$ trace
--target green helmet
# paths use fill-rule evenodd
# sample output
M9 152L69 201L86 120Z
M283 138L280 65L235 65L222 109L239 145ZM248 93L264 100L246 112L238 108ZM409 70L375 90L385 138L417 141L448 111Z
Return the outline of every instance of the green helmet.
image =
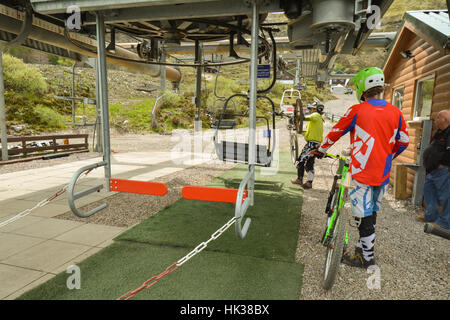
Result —
M358 101L361 101L362 94L367 90L374 87L380 86L384 86L385 82L384 81L384 75L383 71L379 68L375 67L370 67L362 70L358 72L352 81L355 85L357 89L357 97Z

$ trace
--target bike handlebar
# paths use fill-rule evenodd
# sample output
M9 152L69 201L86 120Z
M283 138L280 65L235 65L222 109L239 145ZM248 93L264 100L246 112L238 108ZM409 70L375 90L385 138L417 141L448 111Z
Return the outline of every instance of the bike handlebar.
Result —
M333 154L329 153L323 153L316 151L310 151L310 155L311 154L319 158L323 158L324 157L329 158L333 158L345 161L347 160L347 157Z
M322 158L328 156L328 154L326 154L316 151L310 151L309 153L312 155L317 156L315 157Z
M278 116L282 118L284 117L288 118L292 117L290 115L286 114L285 113L281 111L282 112L274 112L275 116Z

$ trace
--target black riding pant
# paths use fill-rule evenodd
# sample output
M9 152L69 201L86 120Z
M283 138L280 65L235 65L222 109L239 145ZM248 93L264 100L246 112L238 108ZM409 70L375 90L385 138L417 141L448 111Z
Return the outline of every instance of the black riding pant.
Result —
M373 212L372 216L363 217L359 226L359 235L360 237L357 246L363 249L363 258L368 261L374 258L374 249L375 235L375 231L377 212Z
M298 180L302 181L305 171L307 172L307 180L312 182L314 177L314 167L315 157L310 154L310 151L315 150L320 146L320 142L314 141L308 141L304 147L298 159L299 163L297 166Z

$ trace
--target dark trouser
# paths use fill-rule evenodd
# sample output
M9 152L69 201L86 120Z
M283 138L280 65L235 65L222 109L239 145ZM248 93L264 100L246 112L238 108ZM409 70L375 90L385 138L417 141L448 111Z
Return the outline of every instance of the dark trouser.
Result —
M443 168L438 168L427 175L425 181L423 188L424 197L426 205L426 210L425 219L430 222L435 222L443 228L450 230L450 167L445 167ZM441 203L442 205L442 213L438 210Z
M297 167L298 179L302 181L303 179L304 173L306 170L307 174L307 177L308 181L312 182L314 177L314 167L315 157L310 157L304 162L299 162L298 166Z
M312 182L314 177L314 167L315 157L309 154L310 151L315 150L320 146L320 142L314 141L308 141L304 147L298 159L299 163L297 167L298 179L302 182L305 170L307 173L307 181Z
M372 216L367 216L361 219L361 222L359 228L359 234L360 238L356 246L362 248L363 254L364 259L368 261L374 259L374 252L375 230L377 212L373 212Z

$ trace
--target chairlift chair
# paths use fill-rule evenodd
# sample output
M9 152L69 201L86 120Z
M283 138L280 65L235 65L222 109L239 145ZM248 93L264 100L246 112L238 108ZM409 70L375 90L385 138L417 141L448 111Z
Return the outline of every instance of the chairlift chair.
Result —
M218 108L219 110L218 103L219 101L225 102L226 98L219 97L219 98L215 100L213 106L207 112L208 115L211 121L210 126L213 129L235 129L237 124L235 120L233 119L223 119L220 121L219 120L216 115L218 114ZM236 107L234 103L234 115L236 112Z
M284 90L280 103L280 108L283 114L287 114L289 118L287 127L289 131L289 137L291 155L291 159L294 164L297 160L299 155L298 139L297 134L301 134L303 130L304 113L303 110L300 89L288 89ZM285 103L285 99L295 99L295 105Z
M224 102L224 104L227 100L226 97L219 96L217 93L217 88L218 78L221 72L220 71L220 67L216 70L216 74L214 88L214 94L216 98L210 111L207 112L209 117L210 117L211 122L210 127L214 129L233 129L235 128L237 124L235 120L233 119L223 119L219 121L219 119L217 119L218 109L218 102ZM236 113L236 106L233 101L234 107L234 113Z
M223 117L226 112L228 104L236 97L242 97L248 99L250 98L244 94L234 94L226 100L222 111L220 115L214 138L216 153L219 159L225 162L231 162L245 164L249 164L249 144L245 142L227 141L218 141L219 128L221 128L221 122L223 121ZM258 116L255 118L266 121L266 129L264 132L264 136L267 140L267 145L256 144L256 160L255 165L260 166L269 167L271 164L273 156L273 152L275 149L275 141L271 146L271 140L276 141L275 138L275 106L272 100L266 96L258 95L257 99L267 99L270 103L272 107L272 130L270 127L270 123L267 117ZM248 115L245 113L243 114L235 114L236 117L244 117Z

